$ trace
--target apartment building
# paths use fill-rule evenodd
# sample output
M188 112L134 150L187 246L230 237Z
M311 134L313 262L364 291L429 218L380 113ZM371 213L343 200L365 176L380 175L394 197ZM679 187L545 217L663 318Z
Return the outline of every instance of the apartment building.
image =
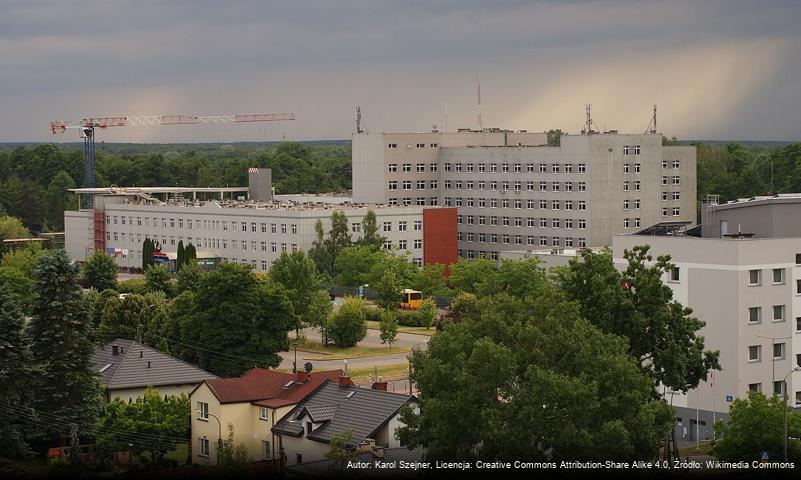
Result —
M677 433L687 441L695 441L697 433L702 439L711 437L713 420L725 417L734 399L746 397L749 389L782 396L786 388L790 406L801 407L801 372L791 373L794 367L801 364L801 238L755 238L744 236L717 238L702 238L683 236L618 235L613 238L613 250L617 264L624 266L623 251L638 245L650 245L653 256L669 254L677 268L665 276L665 282L673 291L675 299L693 309L693 315L707 323L700 333L704 336L707 349L720 351L721 371L686 394L667 392L666 398L676 406L681 423Z
M497 260L503 251L548 247L579 248L610 245L614 234L638 231L648 226L667 221L694 221L696 217L696 156L694 146L663 146L659 134L620 134L616 132L561 136L561 146L547 146L546 134L493 130L462 131L455 133L353 133L353 200L405 206L437 205L457 208L458 251L463 258L488 257Z
M142 243L146 237L158 241L163 252L175 252L179 242L192 243L198 250L215 254L221 261L251 265L258 271L268 270L272 262L284 252L310 249L316 237L315 224L320 220L326 232L331 228L331 217L334 211L341 211L347 218L353 240L360 238L363 218L370 209L375 213L380 232L387 240L383 247L408 255L410 260L419 265L426 263L453 263L456 259L456 209L436 206L395 206L354 203L348 197L296 196L262 196L260 200L247 197L250 187L210 188L185 188L165 187L115 188L73 189L80 195L94 195L93 208L65 212L65 249L71 258L82 261L96 249L112 251L119 266L131 268L141 267L142 261Z

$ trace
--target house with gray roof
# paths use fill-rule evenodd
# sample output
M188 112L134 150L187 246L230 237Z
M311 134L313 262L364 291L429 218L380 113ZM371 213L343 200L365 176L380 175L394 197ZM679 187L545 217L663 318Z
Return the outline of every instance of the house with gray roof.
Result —
M132 340L117 339L96 348L91 360L105 391L105 401L120 399L124 401L131 401L143 396L146 388L151 387L163 395L179 395L183 393L190 394L196 386L206 380L216 379L216 376L186 362Z
M338 382L326 381L317 388L278 421L271 430L278 435L279 447L286 456L286 466L323 460L333 437L341 435L347 431L351 432L350 446L355 449L367 445L371 445L389 449L403 447L395 435L396 430L402 425L399 418L399 412L402 406L408 403L417 404L417 398L410 395L388 392L378 384L371 388L361 388L354 385L348 377L340 377Z

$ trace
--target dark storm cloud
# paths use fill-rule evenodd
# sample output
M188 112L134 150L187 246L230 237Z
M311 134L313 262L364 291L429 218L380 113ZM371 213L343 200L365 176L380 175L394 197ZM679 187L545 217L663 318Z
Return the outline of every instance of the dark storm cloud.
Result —
M584 103L589 101L617 127L637 129L652 103L659 103L671 132L686 138L801 138L800 36L801 2L689 1L651 2L623 1L553 1L531 2L444 1L429 2L323 1L268 2L260 1L11 1L0 5L0 104L6 115L0 121L0 140L48 140L45 128L51 117L70 119L91 115L166 113L223 113L245 111L296 111L299 120L292 125L263 127L261 135L276 137L285 132L295 138L347 138L351 132L351 107L362 103L371 127L378 130L419 130L441 121L445 101L449 106L449 126L469 125L474 117L473 93L476 70L481 78L485 116L501 127L539 129L554 127L571 128L580 121ZM159 129L107 133L109 140L171 140L248 139L258 130L233 128L214 131Z

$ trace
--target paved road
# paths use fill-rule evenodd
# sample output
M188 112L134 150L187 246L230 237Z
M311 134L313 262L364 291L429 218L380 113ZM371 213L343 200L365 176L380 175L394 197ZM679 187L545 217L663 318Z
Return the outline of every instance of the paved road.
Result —
M388 365L408 362L408 353L395 354L348 359L347 364L349 368ZM303 357L316 357L320 354L297 351L298 369L307 361L311 361L316 370L328 370L337 368L344 369L346 364L343 360L304 360ZM409 347L425 348L430 336L405 333L399 333L396 341L393 345ZM361 346L374 347L386 346L380 342L379 331L368 329L367 337L360 344ZM295 351L289 352L280 352L282 359L281 368L292 369ZM309 339L320 341L322 336L313 328L307 328L303 332ZM290 333L290 342L294 335Z

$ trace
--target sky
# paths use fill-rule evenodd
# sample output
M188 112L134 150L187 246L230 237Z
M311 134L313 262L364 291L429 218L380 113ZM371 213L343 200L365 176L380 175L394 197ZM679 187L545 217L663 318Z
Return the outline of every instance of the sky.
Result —
M1 0L0 15L0 142L33 141L80 141L76 130L53 136L49 130L50 120L78 120L85 117L176 114L203 115L294 112L296 121L230 125L114 128L97 133L98 140L113 142L230 142L239 141L349 139L355 128L353 108L359 104L368 131L428 131L435 125L451 130L476 126L476 82L480 82L483 126L536 131L558 128L576 134L584 121L586 103L592 104L593 119L600 128L640 134L647 129L656 103L660 132L683 139L801 140L801 1L681 0L659 1L605 1L369 0L271 1L40 0Z

